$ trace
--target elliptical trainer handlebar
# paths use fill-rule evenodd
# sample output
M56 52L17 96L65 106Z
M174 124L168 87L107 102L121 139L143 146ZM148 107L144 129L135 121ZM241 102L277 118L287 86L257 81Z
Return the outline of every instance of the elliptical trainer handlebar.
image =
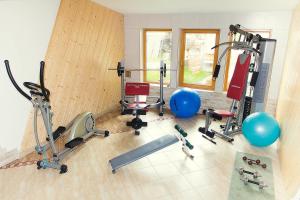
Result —
M34 83L28 82L24 82L24 84L23 85L30 90L30 94L32 95L36 95L43 96L46 101L49 101L50 92L44 85L44 65L45 65L44 61L41 61L40 66L40 85ZM4 61L8 75L15 88L17 89L20 94L30 101L32 100L32 97L22 90L17 83L14 78L11 72L11 71L8 59Z
M9 62L10 61L6 60L4 61L8 75L15 88L17 89L20 94L24 96L24 97L30 101L32 100L32 97L30 96L22 90L16 82L11 72Z
M45 98L46 101L49 101L50 92L49 90L45 88L44 81L44 71L45 63L46 62L42 61L40 63L40 84L42 93Z

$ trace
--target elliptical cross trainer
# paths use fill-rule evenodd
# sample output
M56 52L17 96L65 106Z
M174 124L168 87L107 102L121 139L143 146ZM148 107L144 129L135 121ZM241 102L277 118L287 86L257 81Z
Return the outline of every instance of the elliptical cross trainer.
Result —
M23 91L16 82L11 72L9 63L8 59L4 61L8 75L12 83L17 90L22 95L31 102L34 108L34 120L33 124L35 139L37 144L35 149L38 154L43 155L43 159L37 162L37 169L42 169L51 168L59 170L61 174L67 172L67 165L61 164L59 163L66 155L85 142L89 138L95 135L101 135L105 137L109 136L109 131L102 131L97 129L95 125L95 118L91 112L85 112L76 116L66 127L60 126L53 132L52 127L52 119L53 113L51 112L50 97L50 91L45 87L44 82L44 68L45 64L43 60L40 63L40 85L34 83L28 82L24 82L23 85L30 91L30 95ZM45 144L41 144L38 133L37 122L38 115L38 111L42 112L41 113L46 131L47 136ZM63 150L59 152L55 144L55 140L56 141L67 132L70 132L67 142L64 146ZM47 158L47 151L50 147L52 153L52 157Z

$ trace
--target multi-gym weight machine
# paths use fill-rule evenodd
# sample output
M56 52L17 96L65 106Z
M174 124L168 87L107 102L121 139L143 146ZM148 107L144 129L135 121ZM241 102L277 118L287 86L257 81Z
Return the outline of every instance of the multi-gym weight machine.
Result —
M242 121L250 114L254 112L261 112L265 111L267 101L270 78L272 70L272 66L276 45L276 40L272 39L262 38L259 34L255 35L241 28L238 24L229 26L230 32L228 33L232 36L233 41L219 44L211 49L226 45L226 49L222 53L214 70L213 79L217 79L221 66L221 62L224 56L231 50L242 50L243 52L238 57L235 68L227 93L227 97L233 99L231 106L229 111L225 110L220 110L208 109L204 111L206 116L205 127L200 127L199 130L204 138L215 144L214 138L217 136L229 142L234 142L233 136L241 132ZM209 128L211 124L212 120L222 120L222 118L227 118L226 124L220 126L222 132L219 132Z
M135 116L130 122L127 122L127 126L129 126L135 129L135 135L140 135L139 129L147 126L147 122L142 121L139 115L146 115L148 109L153 108L157 108L159 111L159 116L163 116L164 112L164 104L165 104L163 91L164 89L164 79L166 75L167 70L171 70L166 68L166 64L161 60L159 68L148 68L146 69L134 68L125 69L124 61L120 62L119 61L116 69L108 69L111 70L116 70L118 75L121 79L121 98L120 102L121 106L121 114L126 115L124 114L129 114ZM136 71L159 71L159 96L150 96L150 84L143 82L126 82L126 72L133 72ZM151 99L151 103L147 103L147 99Z
M10 61L6 60L4 61L8 75L12 83L19 93L32 103L34 110L33 128L36 142L36 146L35 149L38 154L43 156L43 158L37 162L37 169L42 169L51 168L59 170L61 174L67 172L67 165L60 164L61 160L69 153L85 142L87 139L95 135L101 135L105 137L109 135L109 131L102 131L97 129L95 125L95 118L91 112L85 112L77 115L66 127L60 126L53 132L53 125L52 121L53 113L51 112L50 97L50 91L45 87L44 82L44 68L45 64L42 60L40 63L40 84L37 84L29 82L24 82L24 86L30 91L30 95L23 91L16 82L11 72L9 62ZM43 145L39 138L37 123L38 125L38 112L40 111L43 121L44 126L46 131L46 141ZM64 136L68 131L69 133L68 138L66 142L62 151L58 151L57 147L55 143L58 139ZM48 158L47 155L47 150L51 148L52 157Z

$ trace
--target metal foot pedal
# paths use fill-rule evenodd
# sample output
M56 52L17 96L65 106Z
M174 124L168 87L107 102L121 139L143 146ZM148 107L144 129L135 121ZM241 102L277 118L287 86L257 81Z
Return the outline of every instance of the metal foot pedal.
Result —
M153 141L148 143L128 152L114 158L109 161L111 165L112 169L112 173L115 173L117 169L118 169L133 162L153 153L173 144L179 141L179 140L176 136L172 135L166 135L164 136L159 138Z
M61 134L65 132L66 131L66 127L60 126L52 133L54 141L61 136ZM46 140L49 141L50 140L47 136Z
M79 138L75 138L67 143L65 145L66 148L72 149L77 146L83 143L84 142L83 138L81 138L77 137Z

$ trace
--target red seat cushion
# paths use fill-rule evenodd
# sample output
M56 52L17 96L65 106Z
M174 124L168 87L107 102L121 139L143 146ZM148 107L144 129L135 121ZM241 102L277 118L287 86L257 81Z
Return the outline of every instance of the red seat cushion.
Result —
M226 110L214 110L214 114L215 113L223 117L233 117L234 115L235 114L231 112Z

